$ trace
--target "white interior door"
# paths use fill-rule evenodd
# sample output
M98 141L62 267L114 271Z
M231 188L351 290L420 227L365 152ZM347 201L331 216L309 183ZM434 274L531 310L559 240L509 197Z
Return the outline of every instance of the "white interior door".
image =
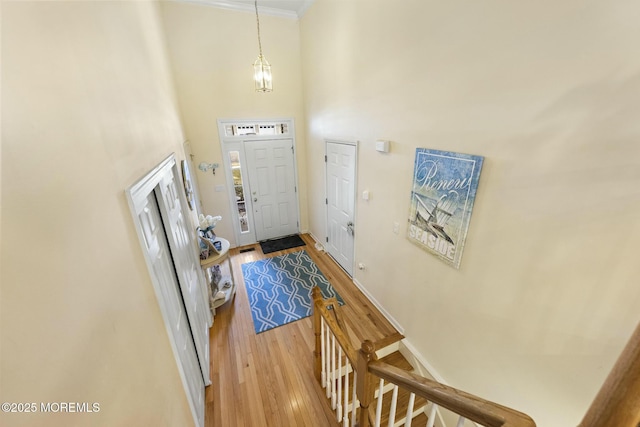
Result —
M276 238L298 233L298 208L293 143L293 139L275 139L271 140L245 140L245 152L247 160L247 171L249 179L250 194L244 196L251 198L256 236L258 241Z
M355 190L357 145L350 143L334 142L326 141L326 148L327 224L327 251L349 275L353 275L354 260L355 216Z
M204 383L190 331L185 309L178 286L177 277L154 193L150 192L147 197L134 200L136 223L150 271L173 349L175 353L178 366L197 426L204 426Z
M159 203L160 210L169 244L190 326L205 384L210 384L209 347L209 333L208 298L203 283L205 282L199 260L192 223L185 215L186 210L181 200L181 185L175 174L166 174L160 181L155 190Z

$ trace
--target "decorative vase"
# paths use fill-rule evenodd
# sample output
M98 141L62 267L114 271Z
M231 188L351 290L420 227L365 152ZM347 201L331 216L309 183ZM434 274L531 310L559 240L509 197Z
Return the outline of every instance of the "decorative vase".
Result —
M216 236L213 230L214 228L214 226L210 226L205 229L201 229L200 231L203 237L213 240L215 240Z

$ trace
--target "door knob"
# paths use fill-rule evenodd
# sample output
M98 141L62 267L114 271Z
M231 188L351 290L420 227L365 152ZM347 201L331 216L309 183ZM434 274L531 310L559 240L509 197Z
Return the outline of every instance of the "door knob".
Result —
M258 199L254 197L253 201L256 202L257 202Z
M352 221L349 221L347 224L347 230L351 236L354 236L354 225Z

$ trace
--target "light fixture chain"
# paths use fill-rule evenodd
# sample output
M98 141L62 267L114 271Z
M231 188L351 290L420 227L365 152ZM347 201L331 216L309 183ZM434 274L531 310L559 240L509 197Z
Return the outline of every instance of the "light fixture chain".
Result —
M258 0L254 0L254 2L256 13L256 20L258 40L259 50L259 54L258 59L253 63L254 72L254 76L256 91L261 92L272 92L272 83L271 66L263 55L262 51L261 36L259 15L258 6Z
M256 19L257 23L258 40L259 46L259 52L261 58L262 56L261 38L260 31L260 25L258 11L258 7L257 0L255 0Z

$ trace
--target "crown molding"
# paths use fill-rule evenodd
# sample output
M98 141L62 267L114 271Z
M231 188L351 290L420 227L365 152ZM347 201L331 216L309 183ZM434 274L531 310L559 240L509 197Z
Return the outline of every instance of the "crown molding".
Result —
M254 5L243 3L239 3L223 0L172 0L177 2L197 4L214 7L222 9L251 13L255 13ZM304 0L304 2L297 12L286 10L260 6L258 8L260 15L266 15L298 20L306 11L313 2L313 0Z

